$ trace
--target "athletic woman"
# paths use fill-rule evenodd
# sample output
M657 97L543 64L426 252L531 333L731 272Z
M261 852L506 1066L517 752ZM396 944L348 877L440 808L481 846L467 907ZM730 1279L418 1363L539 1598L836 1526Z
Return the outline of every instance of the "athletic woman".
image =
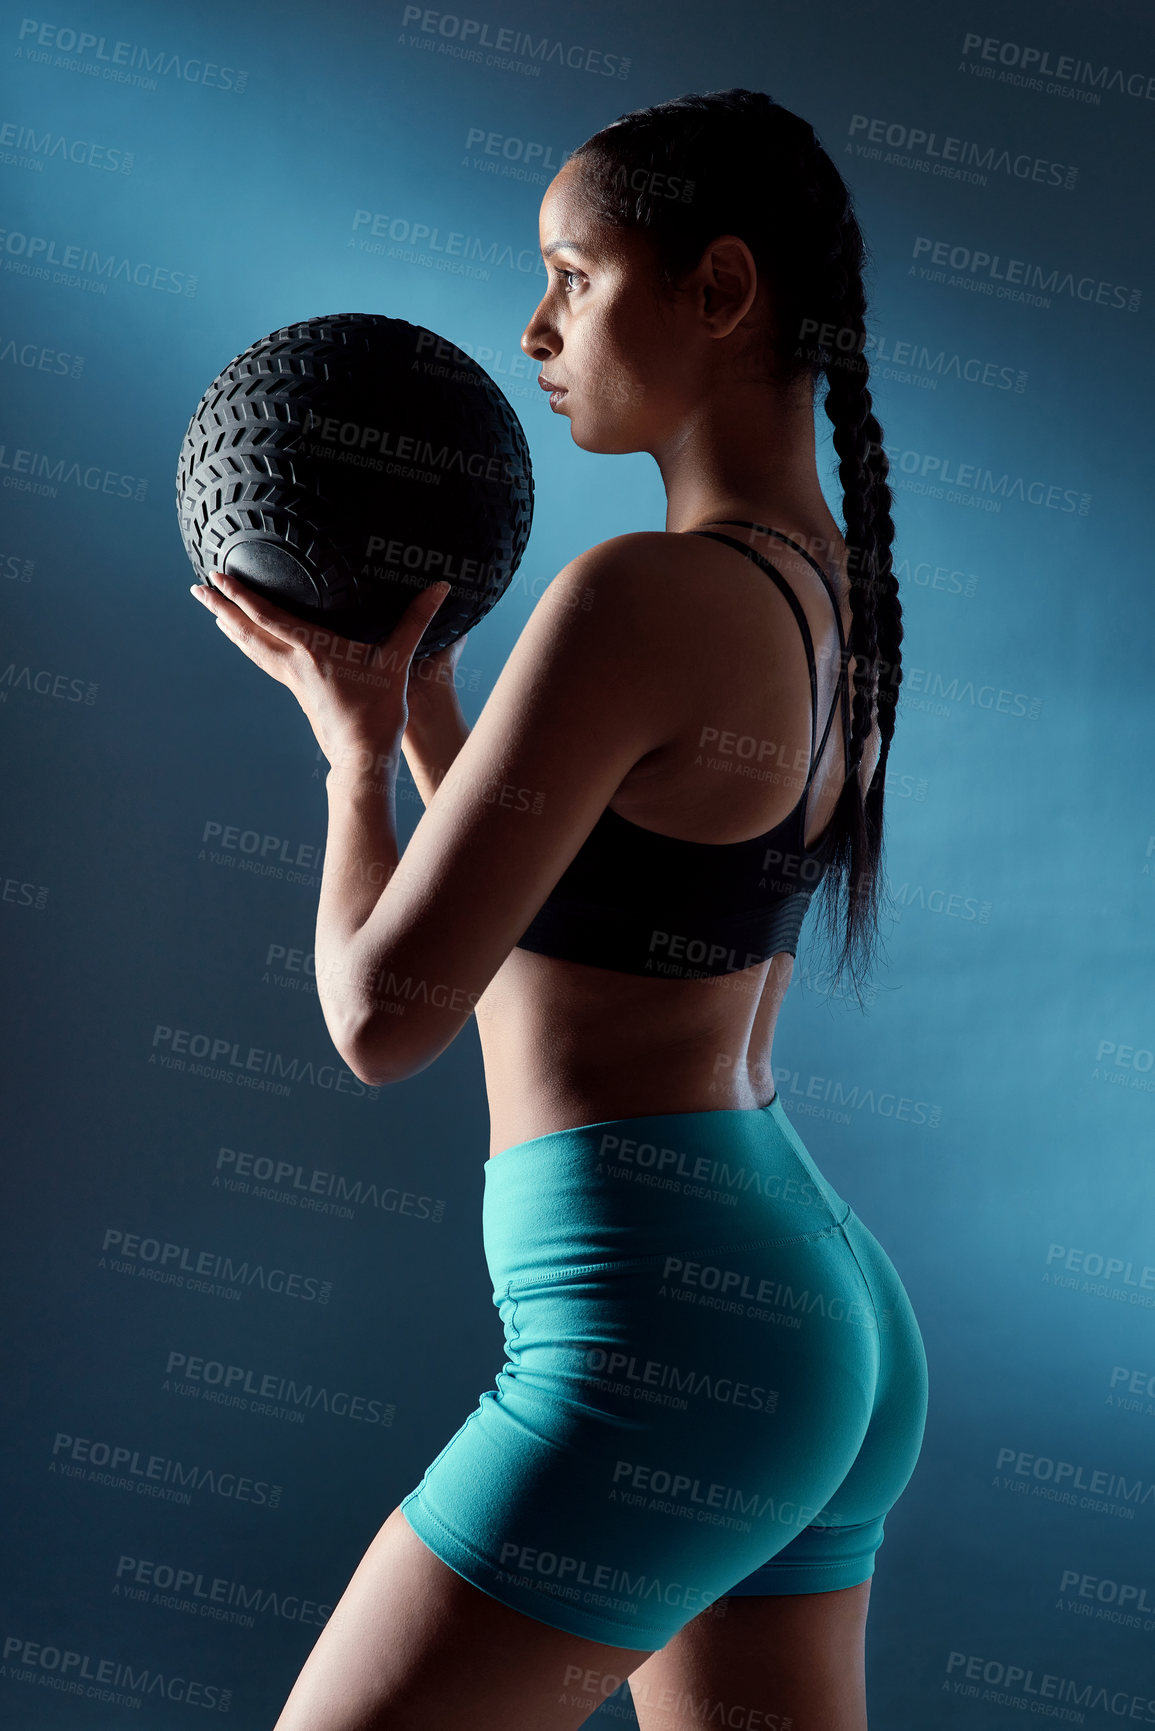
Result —
M642 1731L686 1731L705 1722L795 1731L864 1731L864 1629L882 1522L914 1472L926 1419L926 1356L906 1292L886 1253L813 1163L773 1086L772 1041L813 891L839 941L830 987L860 981L876 935L886 759L894 727L902 635L885 458L866 380L862 239L844 182L807 123L763 94L736 87L626 114L577 149L545 192L539 221L548 286L521 339L575 444L587 452L652 454L667 492L666 528L601 541L558 573L534 609L471 733L453 691L461 642L421 663L411 659L442 593L419 595L386 645L390 674L371 681L330 648L311 648L296 621L218 574L208 600L227 635L298 697L328 758L329 830L315 944L319 997L335 1045L362 1080L387 1085L423 1072L476 1015L492 1122L482 1232L508 1354L495 1382L378 1532L300 1672L275 1731L561 1731L580 1725L627 1676ZM823 376L843 495L844 535L827 508L815 468L814 387ZM393 784L402 747L427 809L399 859Z

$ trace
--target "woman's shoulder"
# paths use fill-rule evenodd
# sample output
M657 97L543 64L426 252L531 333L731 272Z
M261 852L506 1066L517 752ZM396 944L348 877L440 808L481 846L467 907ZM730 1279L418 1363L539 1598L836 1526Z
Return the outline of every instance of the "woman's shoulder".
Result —
M750 557L743 538L733 545L687 531L633 531L608 538L574 557L557 575L544 594L554 591L556 600L597 615L609 627L638 634L639 642L670 651L690 646L692 653L702 653L712 643L723 653L733 653L736 644L765 634L758 622L781 627L783 602L758 561ZM803 603L821 622L825 598L811 596ZM810 585L790 583L804 598ZM760 596L775 596L762 606ZM811 583L817 590L819 581L811 574Z
M653 625L653 609L683 612L676 604L708 589L711 561L702 555L710 544L687 533L644 530L627 532L607 538L575 556L558 573L545 593L555 588L562 597L579 599L587 608L599 601L614 601L626 609L630 603L640 604L647 613L646 623Z

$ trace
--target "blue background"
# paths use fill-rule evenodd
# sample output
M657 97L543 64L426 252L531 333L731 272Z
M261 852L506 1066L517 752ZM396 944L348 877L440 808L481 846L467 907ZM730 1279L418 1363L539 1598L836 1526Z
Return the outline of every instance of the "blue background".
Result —
M6 1574L0 1712L20 1726L173 1724L160 1694L134 1709L61 1690L51 1663L21 1663L26 1641L197 1683L247 1731L269 1724L372 1535L492 1381L502 1349L479 1240L487 1109L473 1027L425 1074L370 1097L333 1052L307 972L319 878L253 874L225 828L272 839L265 859L318 858L325 834L324 762L290 693L257 673L191 602L172 495L177 454L195 402L226 361L272 328L325 311L380 311L434 328L482 361L523 419L538 493L533 537L513 587L469 639L459 674L471 723L544 585L577 550L620 532L663 526L665 497L650 459L583 454L545 405L517 340L544 287L537 205L568 150L620 112L690 90L755 85L810 118L851 185L868 242L872 387L892 464L906 675L888 786L886 951L866 1016L830 996L804 942L774 1049L781 1098L819 1165L889 1250L916 1305L931 1365L931 1404L923 1458L887 1529L872 1595L868 1666L873 1731L1010 1724L1033 1704L1081 1705L1088 1725L1155 1718L1155 1376L1153 1191L1155 810L1151 741L1148 491L1154 244L1139 207L1153 170L1155 24L1138 4L927 8L917 4L545 4L406 16L402 5L87 5L71 0L42 31L14 7L1 17L0 724L4 747L0 922L6 966ZM172 1044L157 1028L190 1030L299 1061L286 1093L261 1092L149 1061ZM266 1271L237 1298L164 1281L112 1234L141 1235ZM345 1395L334 1404L225 1405L209 1380L179 1376L181 1354ZM574 52L512 66L454 52L464 18ZM223 1475L178 1501L134 1490L150 1455ZM976 250L1058 273L1055 287L1007 298ZM948 136L995 155L963 178L940 172ZM825 415L818 414L820 474L841 518ZM1029 50L1083 64L1058 77L1023 72ZM398 807L403 841L423 809L404 769ZM370 252L358 210L386 216L391 238ZM926 270L926 240L958 250L937 281ZM869 156L858 116L896 130ZM452 268L449 234L468 236L469 271ZM633 1720L625 1688L597 1716ZM1107 282L1103 305L1061 285ZM164 1598L167 1568L199 1579Z

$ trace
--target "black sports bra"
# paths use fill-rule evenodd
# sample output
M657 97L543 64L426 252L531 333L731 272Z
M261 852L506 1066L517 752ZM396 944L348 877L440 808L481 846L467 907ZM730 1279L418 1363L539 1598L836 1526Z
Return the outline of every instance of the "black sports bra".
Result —
M745 542L708 530L688 531L736 548L760 567L783 592L798 622L808 662L811 694L811 741L809 773L798 803L772 830L747 840L722 844L684 840L637 825L608 806L515 947L624 973L680 979L715 977L751 967L782 951L794 956L810 899L826 874L831 850L831 825L809 849L803 844L808 795L841 696L846 767L850 775L849 659L837 596L826 572L793 539L763 525L737 520L721 521L766 532L794 547L819 574L833 604L842 654L838 688L816 751L817 678L813 639L801 604L779 571Z

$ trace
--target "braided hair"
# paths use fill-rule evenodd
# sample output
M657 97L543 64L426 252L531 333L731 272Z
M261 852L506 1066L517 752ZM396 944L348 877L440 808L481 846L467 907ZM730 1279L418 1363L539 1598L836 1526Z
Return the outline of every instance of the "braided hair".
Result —
M805 378L812 394L822 376L842 492L852 619L847 655L853 657L850 771L831 820L832 857L822 887L822 920L837 950L832 971L834 989L848 969L861 1004L860 978L869 970L878 936L885 777L901 678L902 614L891 555L894 532L888 462L868 387L863 270L866 249L847 186L809 124L765 93L739 87L681 97L623 115L584 141L567 159L578 164L583 195L600 223L645 232L652 241L660 280L667 291L696 266L710 241L727 232L744 240L768 289L771 310L762 358L771 378L788 388ZM877 717L881 738L880 757L864 800L859 771Z

